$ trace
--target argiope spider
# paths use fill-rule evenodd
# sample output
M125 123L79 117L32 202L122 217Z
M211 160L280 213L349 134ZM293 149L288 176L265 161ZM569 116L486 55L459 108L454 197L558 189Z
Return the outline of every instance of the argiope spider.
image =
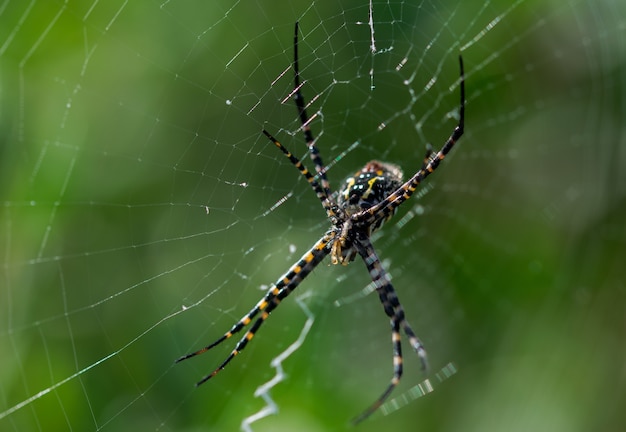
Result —
M326 167L323 163L309 124L305 102L301 92L298 58L298 24L296 22L294 40L294 97L304 135L317 175L312 175L297 157L292 154L266 130L262 131L285 155L306 179L319 199L331 223L329 230L282 276L271 286L263 298L227 332L208 346L179 358L176 363L203 353L216 346L240 331L258 317L228 356L215 370L197 382L198 386L213 377L244 349L270 314L306 277L326 256L330 255L332 263L346 265L360 255L367 268L385 312L391 322L393 354L393 376L388 386L375 402L352 422L357 423L365 419L380 407L400 381L403 370L400 329L404 331L421 361L423 371L427 371L427 355L424 347L405 318L405 314L387 272L383 267L370 240L371 234L393 216L398 207L409 199L421 182L436 169L464 132L464 116L465 96L463 60L459 55L460 75L460 103L458 124L439 152L435 153L428 147L420 169L406 182L402 182L403 171L396 165L375 160L370 161L359 171L347 179L341 191L333 193L326 175Z

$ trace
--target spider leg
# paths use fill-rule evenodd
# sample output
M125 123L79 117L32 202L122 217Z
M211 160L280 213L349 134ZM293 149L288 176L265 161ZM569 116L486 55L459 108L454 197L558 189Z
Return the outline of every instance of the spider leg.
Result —
M422 181L432 173L434 172L441 162L454 146L457 141L461 138L464 132L465 96L465 85L463 61L461 56L459 56L460 74L460 98L459 119L458 123L453 132L438 152L433 156L430 149L427 149L427 157L420 170L397 190L391 194L384 200L379 203L360 213L354 215L353 218L364 224L370 224L379 219L385 219L392 215L399 206L405 201L409 199Z
M308 147L310 151L310 157L314 163L317 174L321 181L322 187L327 197L331 195L329 182L326 176L326 170L315 142L310 126L310 120L306 112L306 106L304 98L301 92L301 88L303 84L300 80L299 68L298 43L299 23L296 21L294 36L294 83L295 89L294 98L302 126L301 127Z
M335 212L331 203L329 197L319 184L314 177L302 162L287 149L275 138L268 132L264 129L262 132L267 136L269 140L273 142L285 155L289 160L306 179L313 189L330 219L335 219Z
M250 311L236 323L231 328L231 329L215 341L208 345L196 351L183 356L177 359L174 363L178 363L182 361L201 354L218 345L240 331L249 324L258 313L264 310L272 299L274 297L280 292L280 288L276 285L273 285L262 299L256 304L254 308Z
M410 343L420 358L423 370L427 370L427 357L426 352L421 342L417 337L406 320L404 312L391 282L388 274L383 267L370 241L366 237L359 239L358 251L365 263L371 278L375 285L385 312L390 319L392 333L393 355L393 376L385 391L379 396L373 404L353 420L354 425L361 422L377 410L385 401L400 381L403 371L403 360L401 347L400 328L402 327L409 339Z
M176 363L203 353L214 347L238 332L250 323L255 316L261 313L250 329L246 332L229 355L215 370L198 381L196 385L199 386L214 376L227 366L234 357L240 353L254 336L260 327L282 300L290 294L302 281L329 253L328 244L332 236L330 232L323 237L308 251L283 275L249 313L241 319L227 332L213 343L195 352L186 355L178 359Z

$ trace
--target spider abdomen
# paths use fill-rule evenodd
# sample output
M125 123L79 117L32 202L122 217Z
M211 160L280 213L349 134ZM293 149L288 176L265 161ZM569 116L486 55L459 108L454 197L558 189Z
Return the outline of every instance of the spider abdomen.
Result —
M385 200L388 196L402 185L402 181L403 173L400 167L394 164L372 160L352 176L348 177L344 183L344 187L340 192L338 198L338 203L349 216L367 209Z

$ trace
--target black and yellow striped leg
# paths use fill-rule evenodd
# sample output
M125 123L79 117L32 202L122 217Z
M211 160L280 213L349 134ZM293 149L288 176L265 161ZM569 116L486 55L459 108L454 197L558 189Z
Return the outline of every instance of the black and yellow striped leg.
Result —
M335 215L335 212L327 194L326 193L315 179L315 178L302 162L274 137L270 133L264 129L262 132L275 144L277 148L281 150L289 160L307 180L316 194L327 214L329 218L334 219Z
M179 362L203 353L214 347L238 332L250 323L255 316L260 315L249 330L242 337L226 359L212 372L196 383L199 386L220 372L236 356L243 350L269 315L300 283L330 252L328 244L332 234L328 233L320 240L295 264L279 279L256 306L220 338L208 346L180 358L175 362Z
M428 161L422 165L421 169L398 190L376 205L359 214L354 216L355 221L365 224L370 224L379 219L385 219L394 213L397 208L405 201L409 199L423 180L436 170L445 157L451 150L455 144L462 136L464 132L465 98L464 71L462 56L459 56L460 74L460 98L459 121L453 132L439 151L435 155L431 157L431 152L427 148Z
M375 285L385 312L390 319L392 331L393 361L393 376L388 386L378 399L364 412L352 421L356 424L365 419L380 407L398 384L403 372L403 362L401 346L400 327L404 330L412 346L420 358L423 370L427 368L426 351L406 320L404 312L391 282L388 274L384 269L369 239L360 237L359 241L358 250L365 263L371 278Z
M231 329L211 344L204 347L197 351L190 353L179 358L174 362L177 363L195 356L202 354L207 351L233 336L247 326L256 315L267 307L272 298L276 296L280 291L281 287L277 285L273 285L266 294L255 306L255 307L230 328Z
M310 120L306 112L306 105L301 90L302 85L300 81L298 49L298 41L299 25L296 21L294 36L294 81L295 87L294 98L297 108L306 142L310 152L310 157L314 163L317 174L321 182L321 185L327 197L331 195L329 182L326 176L326 168L322 160L309 125Z

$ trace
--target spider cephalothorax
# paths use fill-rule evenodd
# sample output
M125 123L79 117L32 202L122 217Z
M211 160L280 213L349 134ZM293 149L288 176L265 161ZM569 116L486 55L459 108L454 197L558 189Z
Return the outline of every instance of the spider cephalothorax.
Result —
M312 187L327 214L331 227L294 265L269 288L264 297L245 315L218 339L204 348L179 358L178 362L203 353L236 334L258 317L240 340L227 358L212 372L199 381L198 386L216 375L237 355L244 349L270 314L307 276L326 256L330 255L332 264L346 264L355 259L357 254L361 256L391 324L393 355L393 377L385 390L372 405L354 420L355 423L362 421L380 407L400 381L403 370L400 332L401 328L421 361L423 370L427 369L426 351L407 321L389 275L382 265L370 240L370 235L392 216L401 204L410 198L421 182L434 171L463 134L465 98L463 62L459 56L460 74L459 86L460 90L459 121L451 135L436 154L428 147L420 169L409 179L402 184L402 171L397 165L373 160L347 179L342 189L336 194L332 193L326 174L327 169L323 162L310 128L310 120L306 113L306 106L301 91L298 62L298 24L296 23L294 39L294 98L311 159L315 165L317 176L312 175L306 167L275 138L267 130L262 131L285 155Z

